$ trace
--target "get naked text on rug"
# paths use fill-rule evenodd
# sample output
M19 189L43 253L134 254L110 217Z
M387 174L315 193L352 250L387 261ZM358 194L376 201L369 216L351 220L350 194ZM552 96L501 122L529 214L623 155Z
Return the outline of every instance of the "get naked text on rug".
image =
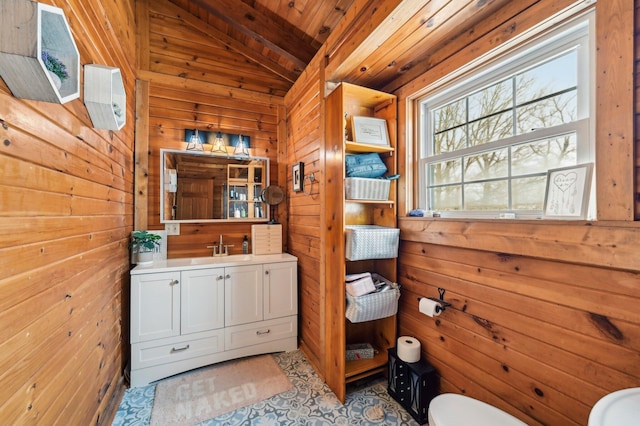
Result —
M227 362L202 369L159 382L157 386L150 426L191 425L219 416L233 410L250 405L291 389L292 384L270 354Z

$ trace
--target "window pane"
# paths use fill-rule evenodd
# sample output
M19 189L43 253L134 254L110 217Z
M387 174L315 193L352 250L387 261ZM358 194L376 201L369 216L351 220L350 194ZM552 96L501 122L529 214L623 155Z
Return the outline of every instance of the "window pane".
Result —
M500 181L495 181L469 184L465 184L464 189L464 206L465 210L505 210L509 208L508 203L508 183L505 179Z
M430 210L439 211L454 211L461 210L462 206L461 191L461 185L456 185L454 186L431 188L429 198L431 201Z
M522 106L517 108L517 120L518 134L524 134L533 130L541 128L546 128L574 121L577 119L577 95L576 91L571 91Z
M508 112L496 115L483 119L474 122L469 125L469 146L474 146L499 140L513 135L513 123L511 110Z
M433 120L434 132L438 133L466 123L466 99L465 98L452 102L442 107L438 108L433 111Z
M464 178L465 182L490 179L504 177L508 176L508 148L492 151L471 156L465 157L465 169Z
M512 175L516 176L525 174L544 173L549 169L567 166L577 164L577 138L575 133L570 134L546 140L536 141L531 143L518 145L512 148Z
M569 89L577 87L577 51L573 50L561 56L541 64L527 71L520 74L516 77L516 82L517 92L516 97L518 105Z
M434 155L437 155L448 152L452 152L466 147L466 132L464 126L436 134L434 137Z
M462 181L462 174L461 159L453 159L453 160L430 164L428 167L428 173L430 186L443 185L443 184L458 183Z
M517 210L543 210L544 198L546 187L546 175L542 176L539 176L527 178L513 179L512 184L512 209Z
M513 93L512 84L513 80L510 79L493 85L469 96L469 122L480 118L487 117L496 113L513 108Z

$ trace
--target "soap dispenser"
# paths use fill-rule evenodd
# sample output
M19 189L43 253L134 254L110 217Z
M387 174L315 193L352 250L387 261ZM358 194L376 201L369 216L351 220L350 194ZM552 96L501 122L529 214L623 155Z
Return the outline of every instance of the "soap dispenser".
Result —
M245 234L243 239L242 246L242 250L243 254L248 254L249 244L248 238Z

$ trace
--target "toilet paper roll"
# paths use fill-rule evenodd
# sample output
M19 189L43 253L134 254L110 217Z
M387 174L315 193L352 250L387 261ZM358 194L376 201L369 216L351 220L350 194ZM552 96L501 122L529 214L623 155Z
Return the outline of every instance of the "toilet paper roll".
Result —
M431 317L439 316L442 311L442 306L439 302L426 298L421 298L419 302L419 312Z
M397 341L397 355L402 361L411 363L420 361L421 347L420 349L421 344L416 338L408 336L400 336Z

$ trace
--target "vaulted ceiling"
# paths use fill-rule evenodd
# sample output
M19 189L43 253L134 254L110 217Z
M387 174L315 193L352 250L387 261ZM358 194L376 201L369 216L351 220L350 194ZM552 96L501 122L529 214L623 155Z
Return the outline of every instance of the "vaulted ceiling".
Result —
M169 0L174 4L202 21L209 27L218 30L216 35L232 50L267 69L276 76L292 85L323 44L329 40L335 44L326 52L328 77L334 81L346 81L364 86L392 91L427 70L432 62L441 62L443 55L452 55L468 45L468 41L493 30L497 22L503 24L523 10L536 4L539 0L430 0L180 0ZM355 24L344 30L340 39L330 40L331 36L346 13L355 14ZM338 52L346 39L354 46L346 53ZM499 19L486 20L490 14ZM350 7L359 8L349 12Z

